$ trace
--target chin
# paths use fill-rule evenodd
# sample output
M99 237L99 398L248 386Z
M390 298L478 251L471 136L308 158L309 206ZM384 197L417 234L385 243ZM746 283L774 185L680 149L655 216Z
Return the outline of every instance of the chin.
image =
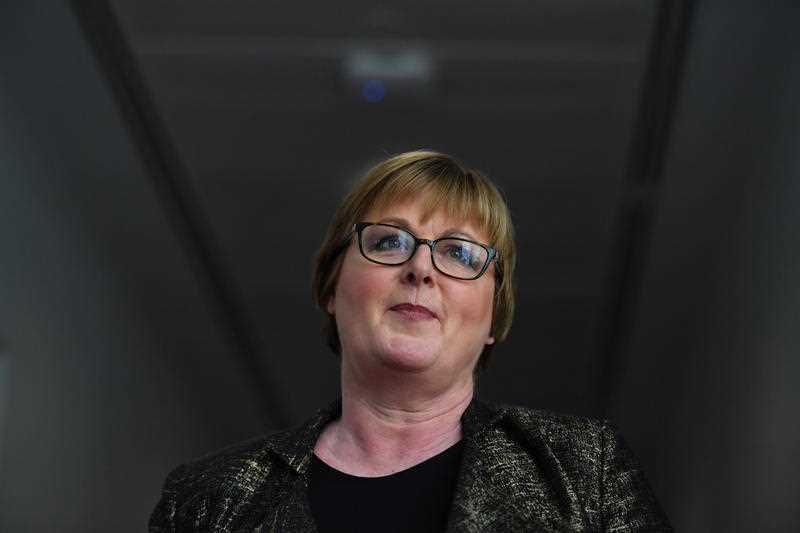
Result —
M386 365L396 369L408 371L423 371L434 365L438 357L439 348L437 343L429 339L421 339L417 337L410 337L403 336L389 340L382 352L383 356L381 358Z

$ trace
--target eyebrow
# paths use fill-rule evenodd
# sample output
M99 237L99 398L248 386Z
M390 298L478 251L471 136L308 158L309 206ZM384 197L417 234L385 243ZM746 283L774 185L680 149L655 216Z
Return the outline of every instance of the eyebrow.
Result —
M464 237L473 241L478 242L478 239L468 232L465 231L456 227L451 227L444 231L441 236L436 238L449 237ZM410 230L412 229L412 225L406 219L398 217L385 217L380 219L378 223L392 223L403 227Z

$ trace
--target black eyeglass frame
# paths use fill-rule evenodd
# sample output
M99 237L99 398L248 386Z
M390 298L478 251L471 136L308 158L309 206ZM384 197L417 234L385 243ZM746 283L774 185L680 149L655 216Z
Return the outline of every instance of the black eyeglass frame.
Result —
M499 251L492 247L485 244L460 237L447 236L432 240L419 238L407 229L396 225L382 223L364 222L354 223L352 235L357 235L358 247L362 256L369 261L378 264L386 266L399 266L407 262L413 258L419 246L422 244L428 245L431 251L431 261L434 268L442 274L451 278L466 281L471 281L480 278L486 271L493 260L499 261ZM398 263L387 263L378 261L367 256L363 248L362 235L363 230L370 226L385 226L394 228L403 231L408 234L414 239L415 243L414 249L410 255L405 261ZM470 278L465 278L452 275L445 272L438 267L434 258L434 248L437 243L446 240L458 240L477 245L483 248L487 251L487 258L479 273Z

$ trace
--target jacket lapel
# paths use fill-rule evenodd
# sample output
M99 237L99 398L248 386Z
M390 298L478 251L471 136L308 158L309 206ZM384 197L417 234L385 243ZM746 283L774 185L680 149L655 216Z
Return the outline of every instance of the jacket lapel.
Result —
M325 425L341 415L341 397L326 407L320 410L310 419L303 424L270 440L265 447L266 452L279 458L286 468L288 477L284 483L275 483L277 489L273 490L265 484L260 492L263 501L257 505L263 510L260 516L260 526L254 531L263 532L281 532L316 533L317 531L308 499L309 471L313 456L314 446Z
M557 531L583 529L584 522L581 507L571 490L560 490L568 481L557 460L552 454L536 428L517 428L506 409L489 405L474 399L461 419L465 444L457 484L451 506L447 531L455 532Z

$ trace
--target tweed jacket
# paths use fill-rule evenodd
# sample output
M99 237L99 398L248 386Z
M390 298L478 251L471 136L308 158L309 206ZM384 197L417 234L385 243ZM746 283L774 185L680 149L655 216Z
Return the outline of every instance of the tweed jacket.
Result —
M609 422L520 407L497 406L474 399L462 416L463 453L448 519L447 532L586 531L672 531L651 490L635 457ZM201 531L316 532L307 494L314 446L324 426L341 415L340 399L297 427L243 442L174 469L165 480L162 496L151 516L149 524L150 532L177 531Z

